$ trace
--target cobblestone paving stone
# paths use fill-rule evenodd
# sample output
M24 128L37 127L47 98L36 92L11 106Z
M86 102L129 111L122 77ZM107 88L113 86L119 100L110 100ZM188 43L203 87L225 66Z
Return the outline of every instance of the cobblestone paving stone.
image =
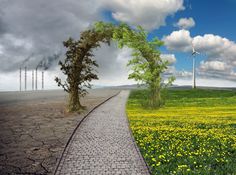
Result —
M125 112L125 105L129 92L127 91L122 91L119 95L111 99L91 113L80 126L76 132L62 159L56 174L78 174L83 175L96 174L100 175L107 174L111 175L115 174L138 175L144 175L149 173L145 163L136 148L129 129L127 118Z

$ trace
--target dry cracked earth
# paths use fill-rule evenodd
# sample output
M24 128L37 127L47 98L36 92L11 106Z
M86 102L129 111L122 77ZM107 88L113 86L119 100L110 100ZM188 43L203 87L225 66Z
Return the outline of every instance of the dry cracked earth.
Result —
M87 110L81 114L73 113L75 114L69 114L65 112L66 102L67 95L62 91L13 92L1 92L0 95L0 175L9 174L52 174L66 144L71 134L76 126L87 112L97 105L113 95L119 92L118 90L110 89L97 89L95 90L91 90L89 94L82 99L82 104L87 106Z

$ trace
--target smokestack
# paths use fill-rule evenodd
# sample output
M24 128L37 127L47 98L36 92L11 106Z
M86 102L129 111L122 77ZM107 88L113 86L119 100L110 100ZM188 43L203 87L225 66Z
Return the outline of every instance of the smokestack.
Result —
M20 86L19 90L21 91L22 90L21 83L21 68L20 66L20 70L19 81L19 86Z
M32 90L34 90L34 70L32 70Z
M42 71L42 91L44 88L44 71Z
M35 80L36 78L35 85L35 90L37 90L37 69L39 68L36 68L36 72L35 77L36 75Z
M27 89L27 67L25 67L25 92Z

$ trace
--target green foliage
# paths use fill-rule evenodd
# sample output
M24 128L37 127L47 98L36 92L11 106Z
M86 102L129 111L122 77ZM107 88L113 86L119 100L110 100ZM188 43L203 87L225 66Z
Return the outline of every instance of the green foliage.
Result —
M148 90L144 90L132 91L127 104L127 112L133 134L142 154L147 162L152 171L152 174L201 174L207 175L214 174L236 174L236 132L235 128L236 112L236 91L199 89L187 90L168 90L169 97L165 107L158 110L150 110L141 106L140 104L148 94Z
M168 83L164 85L161 75L167 69L168 61L163 61L160 57L160 53L158 49L164 43L156 38L151 41L147 41L147 32L142 27L138 26L136 30L132 29L126 24L123 23L117 26L110 23L98 22L92 28L81 33L80 39L76 41L70 37L66 42L62 42L67 49L65 61L63 62L59 62L62 71L67 77L66 81L62 82L60 78L55 79L59 86L61 86L64 90L70 94L69 103L68 107L70 112L82 109L79 98L87 93L86 89L83 87L91 88L90 82L94 79L98 79L97 75L94 72L94 67L98 67L96 61L92 59L93 57L92 50L95 48L100 47L100 43L106 43L109 45L111 40L117 41L120 48L125 46L133 49L132 58L127 65L131 67L132 72L129 76L129 79L133 79L138 82L147 85L150 91L148 103L147 105L151 107L159 107L164 104L164 99L161 95L162 90L168 85L171 84L174 79L173 77L170 78Z
M58 84L58 86L61 86L65 91L69 93L69 97L68 110L71 111L79 111L83 109L80 103L80 97L84 96L87 93L86 88L91 88L90 82L94 79L98 79L97 75L94 72L94 68L99 66L93 58L94 54L93 56L92 49L99 47L101 42L105 43L110 44L110 39L112 36L112 26L110 25L103 26L101 30L101 26L98 22L97 26L98 30L92 29L87 30L81 33L80 39L77 41L71 38L63 42L63 43L67 50L66 55L64 62L60 61L59 64L63 73L68 76L65 82L62 82L60 78L57 77L55 80Z
M84 51L84 45L80 44L84 42L84 38L82 36L80 41L76 41L71 38L70 38L66 41L62 42L67 49L66 56L64 63L60 60L59 64L61 67L62 72L67 75L67 78L65 83L63 85L59 78L55 78L58 83L58 85L63 87L66 92L70 92L73 91L73 86L75 85L79 87L80 94L83 95L86 93L86 90L82 88L84 86L88 88L92 86L88 83L93 79L98 79L97 74L96 76L93 72L93 67L98 67L96 61L92 59L92 56L91 51L87 52ZM82 57L79 56L82 55ZM80 76L75 76L78 75Z
M148 41L147 38L148 33L139 25L136 30L132 30L129 26L125 24L121 24L119 27L114 30L113 37L114 40L118 41L118 46L121 48L126 46L133 49L132 56L133 57L128 64L131 68L132 73L129 74L129 79L133 79L141 84L147 84L149 91L149 95L148 100L146 105L153 108L162 106L165 102L164 98L162 98L161 94L164 88L165 88L169 85L174 81L174 77L170 77L167 84L164 84L162 77L162 73L163 74L167 68L168 62L164 61L160 58L160 54L159 47L163 45L163 42L155 38L151 41Z

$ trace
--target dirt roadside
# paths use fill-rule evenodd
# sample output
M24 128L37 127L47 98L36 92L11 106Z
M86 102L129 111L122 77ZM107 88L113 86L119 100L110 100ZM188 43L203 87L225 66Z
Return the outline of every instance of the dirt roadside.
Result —
M82 104L87 106L87 110L82 114L67 114L65 111L67 95L62 91L52 91L30 92L16 92L0 93L0 174L52 174L58 159L59 159L67 141L77 124L82 119L84 115L94 107L116 93L118 93L118 90L106 89L97 89L95 90L91 90L89 94L82 99Z

